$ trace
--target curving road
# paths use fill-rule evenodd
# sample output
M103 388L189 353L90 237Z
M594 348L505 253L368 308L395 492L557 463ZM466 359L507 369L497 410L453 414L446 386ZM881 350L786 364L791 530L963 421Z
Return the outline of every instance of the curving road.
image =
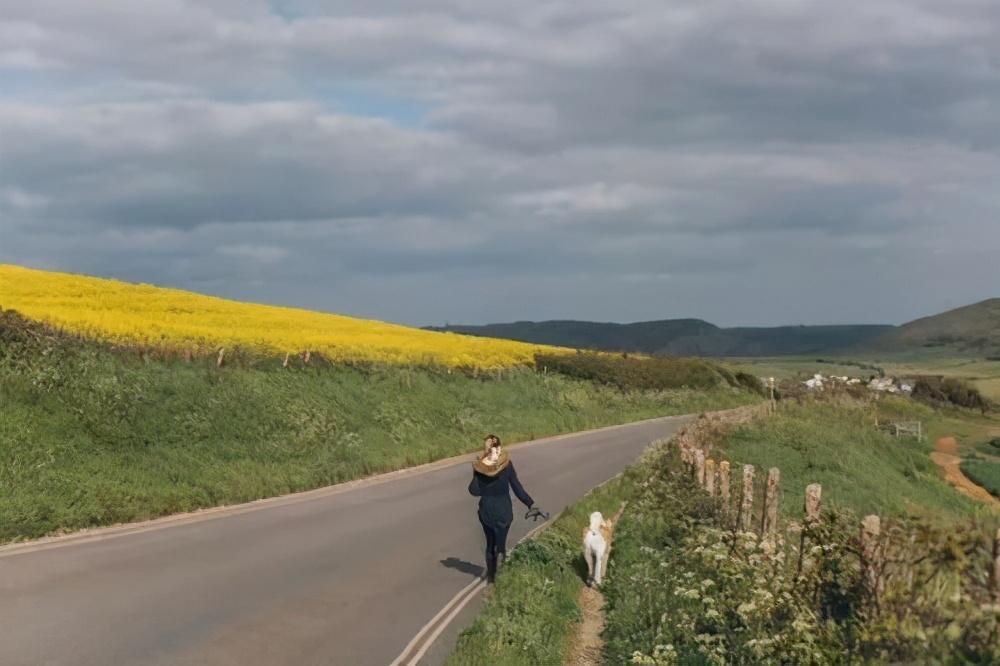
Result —
M44 542L0 548L0 662L3 666L170 664L252 665L390 664L441 609L479 576L483 541L475 514L475 499L466 494L471 455L373 479L256 503ZM631 463L652 439L674 433L687 417L671 417L527 443L511 450L521 481L541 506L555 513ZM532 528L519 517L511 530L512 543ZM437 642L453 640L457 629L451 627ZM446 652L439 646L428 655Z

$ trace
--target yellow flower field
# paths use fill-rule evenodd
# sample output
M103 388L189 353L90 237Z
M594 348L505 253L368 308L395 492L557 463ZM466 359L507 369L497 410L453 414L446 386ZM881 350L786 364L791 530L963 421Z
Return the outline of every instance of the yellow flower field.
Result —
M203 354L234 347L272 354L318 352L330 360L436 365L488 369L532 364L535 352L569 351L554 347L428 331L388 323L291 308L244 303L179 290L0 264L0 308L15 310L27 317L97 340L174 350L188 350Z

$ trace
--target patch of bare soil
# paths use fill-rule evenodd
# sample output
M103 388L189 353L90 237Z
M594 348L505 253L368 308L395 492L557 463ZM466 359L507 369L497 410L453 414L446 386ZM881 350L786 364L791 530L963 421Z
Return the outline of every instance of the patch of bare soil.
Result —
M585 586L581 591L579 602L583 616L574 639L573 647L565 663L566 666L598 666L602 663L603 647L603 641L601 637L605 624L604 601L604 596L598 589Z
M1000 508L1000 501L987 491L964 475L960 468L961 458L957 453L957 440L953 437L944 437L937 440L935 444L935 450L930 454L932 459L943 471L945 479L948 483L964 494L974 499Z

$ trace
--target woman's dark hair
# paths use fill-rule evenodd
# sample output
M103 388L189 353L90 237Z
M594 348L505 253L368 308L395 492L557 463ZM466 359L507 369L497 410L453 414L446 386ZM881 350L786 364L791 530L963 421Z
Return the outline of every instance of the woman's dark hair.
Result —
M493 448L501 446L501 440L496 434L490 434L485 437L485 441L489 443L490 447Z

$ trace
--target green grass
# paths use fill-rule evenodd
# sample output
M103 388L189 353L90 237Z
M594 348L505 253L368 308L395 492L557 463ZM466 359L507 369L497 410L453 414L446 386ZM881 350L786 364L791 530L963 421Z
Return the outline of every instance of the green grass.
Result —
M581 612L577 601L586 576L586 565L581 554L580 535L592 511L598 510L607 516L613 515L622 500L630 496L634 488L634 470L610 481L567 509L540 535L519 545L505 566L501 568L485 607L475 622L460 635L455 649L446 666L481 666L562 664Z
M217 368L212 361L154 361L56 337L34 337L22 329L0 329L0 542L36 537L55 532L138 520L199 508L243 502L327 485L476 450L484 434L493 431L509 442L559 433L752 401L749 393L728 389L709 391L622 391L556 375L523 370L485 379L440 370L397 367L305 366L283 369L277 359Z
M931 444L910 438L895 438L874 430L871 413L855 405L816 402L803 405L784 405L775 417L740 427L724 438L721 446L733 462L754 464L762 475L770 467L780 467L784 508L800 516L804 488L811 483L822 483L824 500L848 507L860 513L899 514L906 513L963 516L974 512L975 504L943 482L937 466L929 459ZM922 413L929 408L914 405L911 409ZM734 485L739 465L734 465Z
M992 460L972 460L966 459L961 464L961 469L963 473L973 481L987 490L996 497L1000 498L1000 461Z
M988 457L1000 457L1000 437L995 437L988 441L981 442L974 446L973 450Z

